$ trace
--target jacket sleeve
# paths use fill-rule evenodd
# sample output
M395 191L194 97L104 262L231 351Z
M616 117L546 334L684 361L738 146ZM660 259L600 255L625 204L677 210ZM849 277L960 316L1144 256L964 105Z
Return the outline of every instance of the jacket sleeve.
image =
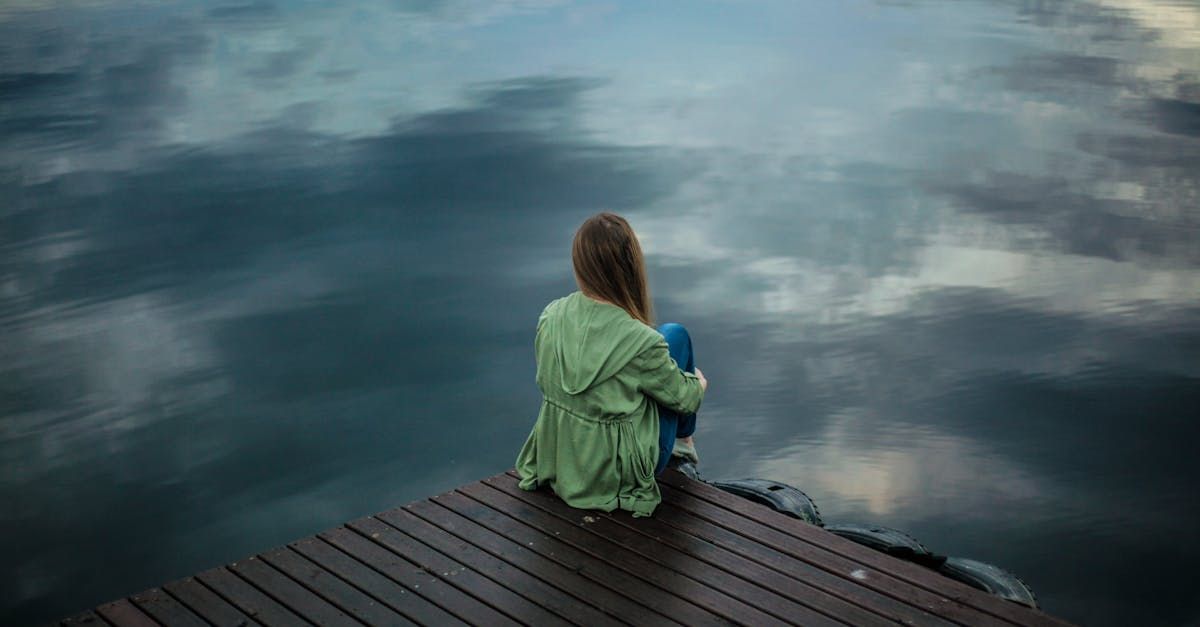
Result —
M697 412L705 393L696 374L683 372L670 356L666 339L662 339L638 355L631 364L636 368L639 384L637 389L662 405L683 415L687 415Z

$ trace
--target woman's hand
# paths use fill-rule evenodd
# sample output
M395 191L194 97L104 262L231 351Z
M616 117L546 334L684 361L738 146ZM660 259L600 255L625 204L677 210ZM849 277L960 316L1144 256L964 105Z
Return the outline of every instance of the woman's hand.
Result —
M708 382L702 371L698 367L694 367L694 374L696 375L700 382L702 389L706 391L708 386Z

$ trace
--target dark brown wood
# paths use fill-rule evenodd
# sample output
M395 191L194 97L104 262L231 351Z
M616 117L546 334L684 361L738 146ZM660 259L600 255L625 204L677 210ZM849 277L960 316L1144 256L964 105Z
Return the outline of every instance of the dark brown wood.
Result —
M224 567L220 567L196 575L197 580L250 617L268 627L295 625L309 623L278 602Z
M293 612L310 622L319 625L351 624L355 622L349 614L309 590L256 556L228 565L231 570L287 607Z
M664 577L690 576L715 590L722 591L740 602L742 607L731 619L753 625L780 623L802 623L808 625L823 625L838 624L834 620L795 603L773 592L719 569L712 568L700 560L657 539L641 534L595 512L572 508L547 491L528 492L519 488L510 476L498 476L486 479L484 483L535 506L594 534L609 539L658 563Z
M671 469L659 476L659 482L678 489L692 497L707 501L808 544L845 557L861 565L889 574L935 594L946 601L946 606L956 602L1019 625L1069 625L1069 623L1036 610L1029 609L987 594L916 564L893 558L793 518L785 516L704 483L691 479Z
M189 609L161 589L155 588L130 596L129 600L159 623L166 625L186 627L208 627L208 623L195 614Z
M543 625L569 625L569 622L544 608L535 601L520 595L499 582L487 577L457 559L452 559L408 535L373 517L369 517L348 523L348 527L397 554L407 556L429 569L430 573L459 588L508 616L526 624ZM345 548L337 539L322 535L339 546Z
M402 509L380 513L377 518L434 548L457 559L481 573L571 622L593 625L619 625L621 622L593 607L582 603L575 598L468 543Z
M748 580L777 594L836 620L855 625L882 625L894 622L812 586L804 579L785 575L764 566L740 554L681 528L666 524L657 511L654 518L633 518L626 512L615 511L604 516L707 563L710 568L720 568L732 574Z
M165 584L162 588L209 623L218 627L252 627L259 624L191 576L190 577Z
M373 598L418 624L463 625L463 622L421 596L414 594L353 558L318 538L309 538L288 545L293 549Z
M477 522L462 516L447 508L437 506L437 502L445 499L447 495L437 495L430 500L409 504L403 508L461 539L465 540L513 566L574 597L578 603L588 604L624 622L652 625L678 625L680 624L627 597L584 577L524 545L496 533Z
M65 627L75 627L79 626L96 627L101 627L109 625L106 621L92 610L90 610L68 618L59 621L58 625Z
M922 625L966 621L980 625L1007 625L1007 623L951 599L906 583L887 574L816 547L795 541L771 529L764 529L732 512L692 498L686 498L670 488L663 488L665 515L678 514L669 521L687 527L712 542L718 542L725 547L738 547L772 567L789 569L793 572L804 572L806 580L829 591L899 621L916 621Z
M463 487L472 497L504 511L512 517L549 534L580 552L613 565L628 573L627 577L639 578L665 591L664 598L687 599L727 622L736 622L738 616L746 607L738 601L689 577L664 577L661 565L616 543L579 528L530 504L505 494L481 483Z
M411 597L423 598L468 623L507 626L518 625L515 621L463 591L433 575L428 559L425 566L419 566L349 529L339 528L320 534L320 539L359 561L408 592ZM444 566L449 567L439 572L444 577L458 577L458 565L447 562Z
M733 551L775 571L804 581L822 592L870 610L890 621L905 623L909 625L955 625L952 621L931 614L919 608L859 584L870 576L861 568L851 568L830 572L769 547L748 537L739 535L692 514L687 508L693 503L678 503L673 497L679 494L668 488L663 489L664 500L654 514L660 521L709 542ZM858 579L849 573L858 571Z
M614 564L622 562L628 563L628 556L638 557L618 546L607 553L616 553L617 557L611 562L585 552L559 538L556 529L543 527L537 523L552 517L478 483L461 487L457 492L441 495L437 502L542 555L587 578L609 587L616 592L655 608L661 613L687 625L717 625L729 622L664 588L657 587L657 583L645 576L649 573L643 568L640 573L636 567L623 570Z
M139 609L126 599L121 599L97 607L95 611L108 622L117 627L157 627L158 623Z
M414 623L395 611L362 592L289 548L280 548L261 554L259 557L329 603L369 625L413 625Z

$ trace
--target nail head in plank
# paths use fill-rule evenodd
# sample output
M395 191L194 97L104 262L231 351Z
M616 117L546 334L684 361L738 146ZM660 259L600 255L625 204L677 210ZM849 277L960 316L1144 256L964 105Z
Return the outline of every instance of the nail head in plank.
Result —
M762 543L750 536L737 533L704 518L689 510L697 505L694 501L679 502L678 494L665 487L663 491L664 500L655 513L659 520L693 534L715 544L734 551L787 576L797 578L824 591L895 621L929 625L948 625L952 623L919 607L874 590L875 581L887 577L876 572L846 567L838 569L821 567ZM872 576L867 579L851 579L851 572L869 572ZM979 613L973 610L970 615L974 617ZM740 521L730 523L736 526Z
M625 512L604 515L619 524L654 534L660 541L707 563L712 568L719 568L739 577L747 579L785 599L801 604L811 610L823 613L827 617L857 625L882 625L894 622L814 586L803 578L789 577L756 562L734 551L729 547L711 542L679 527L666 524L658 511L653 518L634 519ZM794 563L798 569L806 565ZM853 584L846 582L842 585L848 587Z
M250 627L257 624L238 608L226 601L192 577L187 578L164 584L163 589L169 593L209 623L218 627Z
M479 524L435 503L443 499L446 495L439 495L430 501L424 501L408 505L404 509L460 538L469 542L499 559L574 597L578 602L590 605L623 621L647 624L678 624L644 606L588 579L576 576L574 572L532 550L528 547L496 533Z
M196 579L255 620L270 627L293 625L307 622L280 603L229 570L225 566L197 574Z
M555 561L571 571L608 587L614 591L654 609L665 616L689 625L710 624L720 621L717 617L682 598L659 589L638 578L638 572L622 571L615 566L580 550L539 528L535 520L529 520L529 524L467 494L482 491L502 496L485 486L465 486L458 492L443 494L437 502L507 538Z
M157 588L153 588L134 595L128 598L139 608L158 622L167 625L185 627L208 627L208 623L198 616L185 606L162 590Z
M518 618L523 622L540 625L566 625L570 623L534 602L487 577L467 564L448 557L441 552L373 517L348 522L348 527L365 537L396 554L410 558L435 575L445 572L444 580L511 617Z
M404 588L348 555L317 538L309 538L289 544L292 549L326 570L349 583L359 590L413 621L421 624L460 625L462 622L422 596L409 593Z
M304 587L257 557L252 557L229 565L230 570L262 590L298 615L311 622L321 625L348 624L355 622L349 615L320 597L311 593Z
M713 607L713 597L724 596L688 577L654 577L663 570L660 565L615 543L597 540L595 535L579 529L544 511L483 484L479 483L461 487L460 491L474 499L504 513L511 523L498 519L493 522L510 537L531 546L548 551L570 568L577 569L586 576L604 579L618 585L628 584L651 599L657 599L661 609L687 624L727 624L730 618L723 618L720 609Z
M1017 624L1048 625L1070 625L1064 621L1039 611L1019 606L940 575L924 567L888 556L793 518L780 514L764 507L748 507L745 500L703 482L691 479L672 469L659 476L659 482L679 489L693 496L713 503L789 535L824 548L912 583L949 599L962 603Z
M395 611L354 587L310 560L291 549L284 547L263 553L259 557L304 587L340 610L353 616L364 623L373 625L384 624L407 625L413 623Z
M504 492L534 505L581 529L624 546L639 553L657 563L663 577L688 576L710 587L714 594L726 594L738 608L734 619L756 625L776 623L786 619L769 615L782 611L774 602L777 596L744 580L719 570L710 568L704 563L673 548L664 545L654 539L622 526L593 512L572 508L548 491L526 491L519 488L511 478L500 479L492 478L483 482ZM800 608L796 611L814 624L829 622L827 618Z
M526 573L502 560L403 509L397 509L378 514L378 519L410 535L444 553L451 554L484 575L570 621L593 625L617 625L619 621Z
M393 601L396 596L406 598L411 597L426 600L467 623L512 626L518 624L499 612L437 577L428 570L413 563L348 529L338 528L321 534L317 539L332 551L338 551L374 572L380 579L379 583L364 584L368 578L355 576L364 590L390 604L396 602L398 610L400 601ZM318 557L317 540L311 545L296 544L296 548L311 558L325 564L326 557ZM441 576L450 577L458 575L457 567L441 571Z
M97 607L96 612L115 627L157 627L158 623L139 609L126 599L121 599Z

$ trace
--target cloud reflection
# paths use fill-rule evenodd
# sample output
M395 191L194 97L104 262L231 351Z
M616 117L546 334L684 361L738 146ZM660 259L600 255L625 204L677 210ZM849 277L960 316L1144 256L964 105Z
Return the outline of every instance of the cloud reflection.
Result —
M355 10L286 2L154 7L127 24L113 8L4 12L0 26L0 375L6 491L17 495L3 522L26 531L8 563L23 587L2 593L3 607L49 619L59 601L80 606L212 565L217 546L231 559L360 514L440 490L506 467L533 418L531 324L544 302L570 289L568 238L583 216L603 208L626 212L644 239L661 315L688 323L714 387L700 427L707 475L770 475L808 489L829 512L928 532L953 547L982 547L1050 593L1046 603L1091 618L1075 598L1114 597L1112 612L1131 612L1139 597L1103 583L1151 555L1164 573L1185 573L1195 547L1147 542L1195 518L1187 479L1195 470L1177 446L1194 436L1197 264L1196 84L1188 7L1166 3L889 2L867 13L835 4L705 5L684 16L637 5L563 7L551 3L443 1L362 4ZM63 505L111 514L82 530ZM1120 548L1120 555L1098 556L1080 537ZM1086 561L1095 572L1060 574L1059 564Z

